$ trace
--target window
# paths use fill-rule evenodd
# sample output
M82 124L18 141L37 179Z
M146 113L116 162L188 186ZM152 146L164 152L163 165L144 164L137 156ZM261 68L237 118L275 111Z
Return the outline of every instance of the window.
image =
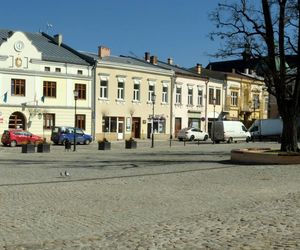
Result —
M152 98L153 94L155 94L154 85L149 85L148 92L148 102L152 102L153 101Z
M118 81L118 86L117 99L122 100L124 100L124 81Z
M85 128L86 120L85 115L81 114L76 114L76 127L80 128L84 130L85 130Z
M220 89L216 89L216 105L221 105L221 90Z
M77 73L78 75L82 75L83 73L83 71L82 70L78 70Z
M197 105L200 106L204 105L203 104L203 90L202 89L198 89L198 90Z
M56 97L56 82L46 81L44 81L43 84L43 96L46 97Z
M176 87L176 104L181 104L181 87Z
M200 118L188 118L188 126L191 127L195 128L195 131L199 131L200 127Z
M209 104L212 104L213 106L214 102L213 100L215 97L215 105L220 105L221 103L221 90L219 89L209 88ZM215 91L215 96L214 94Z
M133 99L135 101L140 101L140 84L138 83L134 83Z
M43 128L46 129L51 129L54 125L55 127L55 114L49 113L45 113L43 116Z
M236 91L231 91L231 106L238 106L238 92Z
M61 68L55 68L55 72L60 73L61 72Z
M168 87L167 86L163 86L162 93L162 103L168 103Z
M44 71L50 72L50 67L46 67L45 66Z
M75 90L79 91L78 92L78 99L85 100L86 98L86 84L75 84Z
M113 132L117 132L117 117L103 117L104 122L103 125L104 123L102 130L104 132L109 132L107 133Z
M193 105L193 91L192 87L188 87L188 105Z
M153 123L153 127L154 133L165 133L166 127L166 120L163 118L159 118L161 119L155 119Z
M214 96L214 89L213 88L209 88L209 104L214 104L214 100L213 102Z
M26 83L24 79L12 79L11 82L11 95L24 96L25 96L25 87Z
M100 98L108 98L108 80L101 80L100 83Z

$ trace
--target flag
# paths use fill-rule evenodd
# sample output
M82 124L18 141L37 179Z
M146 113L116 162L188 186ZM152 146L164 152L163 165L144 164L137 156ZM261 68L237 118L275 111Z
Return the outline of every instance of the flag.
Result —
M45 98L44 94L41 98L41 100L44 104Z
M6 104L7 100L8 92L6 92L3 96L3 102L5 102Z

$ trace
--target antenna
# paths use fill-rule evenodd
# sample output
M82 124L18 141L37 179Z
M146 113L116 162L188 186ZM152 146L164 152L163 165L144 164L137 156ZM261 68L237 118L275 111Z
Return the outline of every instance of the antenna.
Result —
M139 56L137 56L134 52L130 51L129 50L129 54L135 57L135 58L139 58Z
M47 22L46 27L46 32L44 33L48 34L49 29L54 27L53 26L53 25Z

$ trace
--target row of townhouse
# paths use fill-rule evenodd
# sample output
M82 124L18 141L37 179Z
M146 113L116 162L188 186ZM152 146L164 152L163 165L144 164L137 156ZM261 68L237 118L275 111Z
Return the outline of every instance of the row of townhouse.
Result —
M49 139L52 126L76 126L84 129L96 139L106 138L110 140L122 140L131 137L145 139L150 137L153 132L156 139L163 139L174 138L182 127L193 126L209 132L212 122L217 119L240 120L247 124L258 118L267 118L268 104L268 94L265 89L263 80L248 72L242 74L218 72L202 68L200 64L190 70L174 65L172 58L165 62L159 61L156 56L151 56L147 52L142 59L126 56L111 56L109 48L100 46L97 53L83 53L75 50L63 43L61 35L50 36L44 33L30 33L0 29L0 130L19 128L25 129ZM79 93L75 101L73 93L74 89Z

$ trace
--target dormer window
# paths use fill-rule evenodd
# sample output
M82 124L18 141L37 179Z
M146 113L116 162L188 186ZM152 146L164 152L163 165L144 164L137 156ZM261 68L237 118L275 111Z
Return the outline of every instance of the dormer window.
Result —
M50 67L46 66L44 69L44 71L49 72L50 72Z

